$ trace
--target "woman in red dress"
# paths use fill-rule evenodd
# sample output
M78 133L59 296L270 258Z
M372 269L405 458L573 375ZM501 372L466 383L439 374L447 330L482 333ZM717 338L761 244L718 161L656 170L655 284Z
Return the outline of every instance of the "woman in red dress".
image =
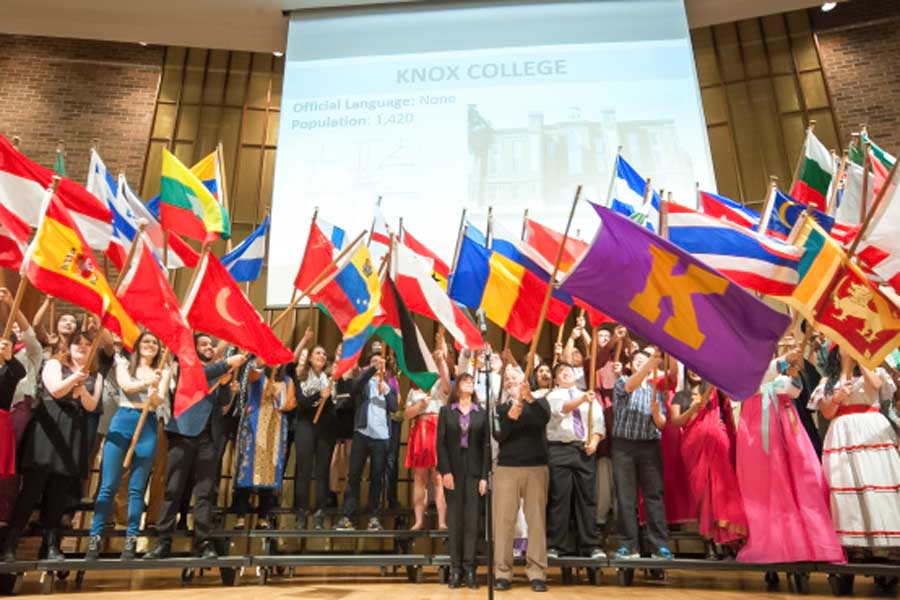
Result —
M738 488L734 465L735 447L735 430L730 401L716 389L700 379L695 373L687 372L688 389L678 392L672 402L671 422L682 429L681 454L688 473L688 480L694 502L695 517L699 520L699 532L707 540L707 559L718 560L715 544L736 544L747 537L748 526L741 499L736 492Z

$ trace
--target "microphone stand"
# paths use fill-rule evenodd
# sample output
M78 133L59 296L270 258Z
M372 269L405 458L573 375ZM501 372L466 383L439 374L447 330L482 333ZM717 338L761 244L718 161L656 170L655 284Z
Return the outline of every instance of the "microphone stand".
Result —
M491 350L489 344L485 340L484 353L485 395L485 408L488 419L488 435L485 441L485 451L490 458L490 465L487 476L487 491L485 495L486 509L486 529L487 575L488 600L494 600L494 542L492 501L493 493L493 480L494 464L492 452L492 442L494 434L494 400L492 396ZM483 339L487 340L487 329L483 311L479 311L478 316L479 325Z

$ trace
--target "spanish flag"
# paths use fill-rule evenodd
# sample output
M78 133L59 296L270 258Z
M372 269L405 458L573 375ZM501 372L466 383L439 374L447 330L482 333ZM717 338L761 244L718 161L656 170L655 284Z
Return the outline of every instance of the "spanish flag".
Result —
M140 332L135 324L120 304L91 251L61 200L54 194L50 199L45 213L41 219L34 239L26 252L22 272L35 287L46 294L74 304L100 316L102 325L119 336L127 348L131 349Z
M183 164L172 153L163 148L162 173L160 199L160 220L163 227L178 234L201 242L215 240L217 236L227 240L230 236L230 225L226 209L216 199L200 178Z

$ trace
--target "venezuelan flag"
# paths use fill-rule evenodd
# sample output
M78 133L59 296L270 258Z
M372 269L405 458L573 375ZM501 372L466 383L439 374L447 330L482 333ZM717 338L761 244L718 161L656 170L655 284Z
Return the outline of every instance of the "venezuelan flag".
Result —
M48 204L46 212L41 219L34 239L27 251L23 263L22 271L34 287L49 295L81 307L99 316L104 327L119 335L126 347L131 349L140 332L115 295L103 272L68 211L55 194Z
M230 236L230 224L226 209L220 204L199 178L164 147L163 153L160 201L160 220L163 227L178 234L200 241L209 241L219 236L227 240Z
M313 299L320 303L337 324L343 335L342 356L335 369L334 377L338 377L352 367L358 360L368 338L373 332L373 320L380 305L381 293L380 280L366 245L361 242L350 255L350 259L339 270L336 276L321 289L312 294Z
M456 268L451 280L450 298L472 309L483 308L487 317L520 341L529 342L536 331L543 299L548 285L524 266L497 252L486 248L467 233L461 245Z
M222 198L220 194L220 165L218 159L218 151L213 151L194 165L190 169L210 192L217 201L222 202Z

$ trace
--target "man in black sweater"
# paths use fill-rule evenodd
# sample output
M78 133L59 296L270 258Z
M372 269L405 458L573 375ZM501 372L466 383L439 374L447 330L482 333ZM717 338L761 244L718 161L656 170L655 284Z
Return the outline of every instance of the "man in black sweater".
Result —
M550 418L550 407L545 397L535 397L528 388L521 370L509 367L504 375L503 403L498 406L498 431L494 433L499 444L499 453L493 479L495 589L502 591L510 589L513 563L513 542L516 520L521 499L528 530L528 543L526 555L526 573L534 591L546 591L547 548L546 543L546 512L549 476L546 426Z
M215 499L220 440L224 437L222 409L230 402L231 394L228 381L216 386L216 382L230 370L239 368L247 358L240 353L214 363L214 348L210 335L196 334L195 341L196 352L204 366L205 375L211 391L204 398L188 409L177 419L171 419L165 428L168 440L167 483L158 525L159 543L143 557L149 560L165 558L171 555L172 540L182 496L187 491L190 475L194 471L193 494L195 498L194 513L194 533L202 559L217 559L217 553L210 537Z

